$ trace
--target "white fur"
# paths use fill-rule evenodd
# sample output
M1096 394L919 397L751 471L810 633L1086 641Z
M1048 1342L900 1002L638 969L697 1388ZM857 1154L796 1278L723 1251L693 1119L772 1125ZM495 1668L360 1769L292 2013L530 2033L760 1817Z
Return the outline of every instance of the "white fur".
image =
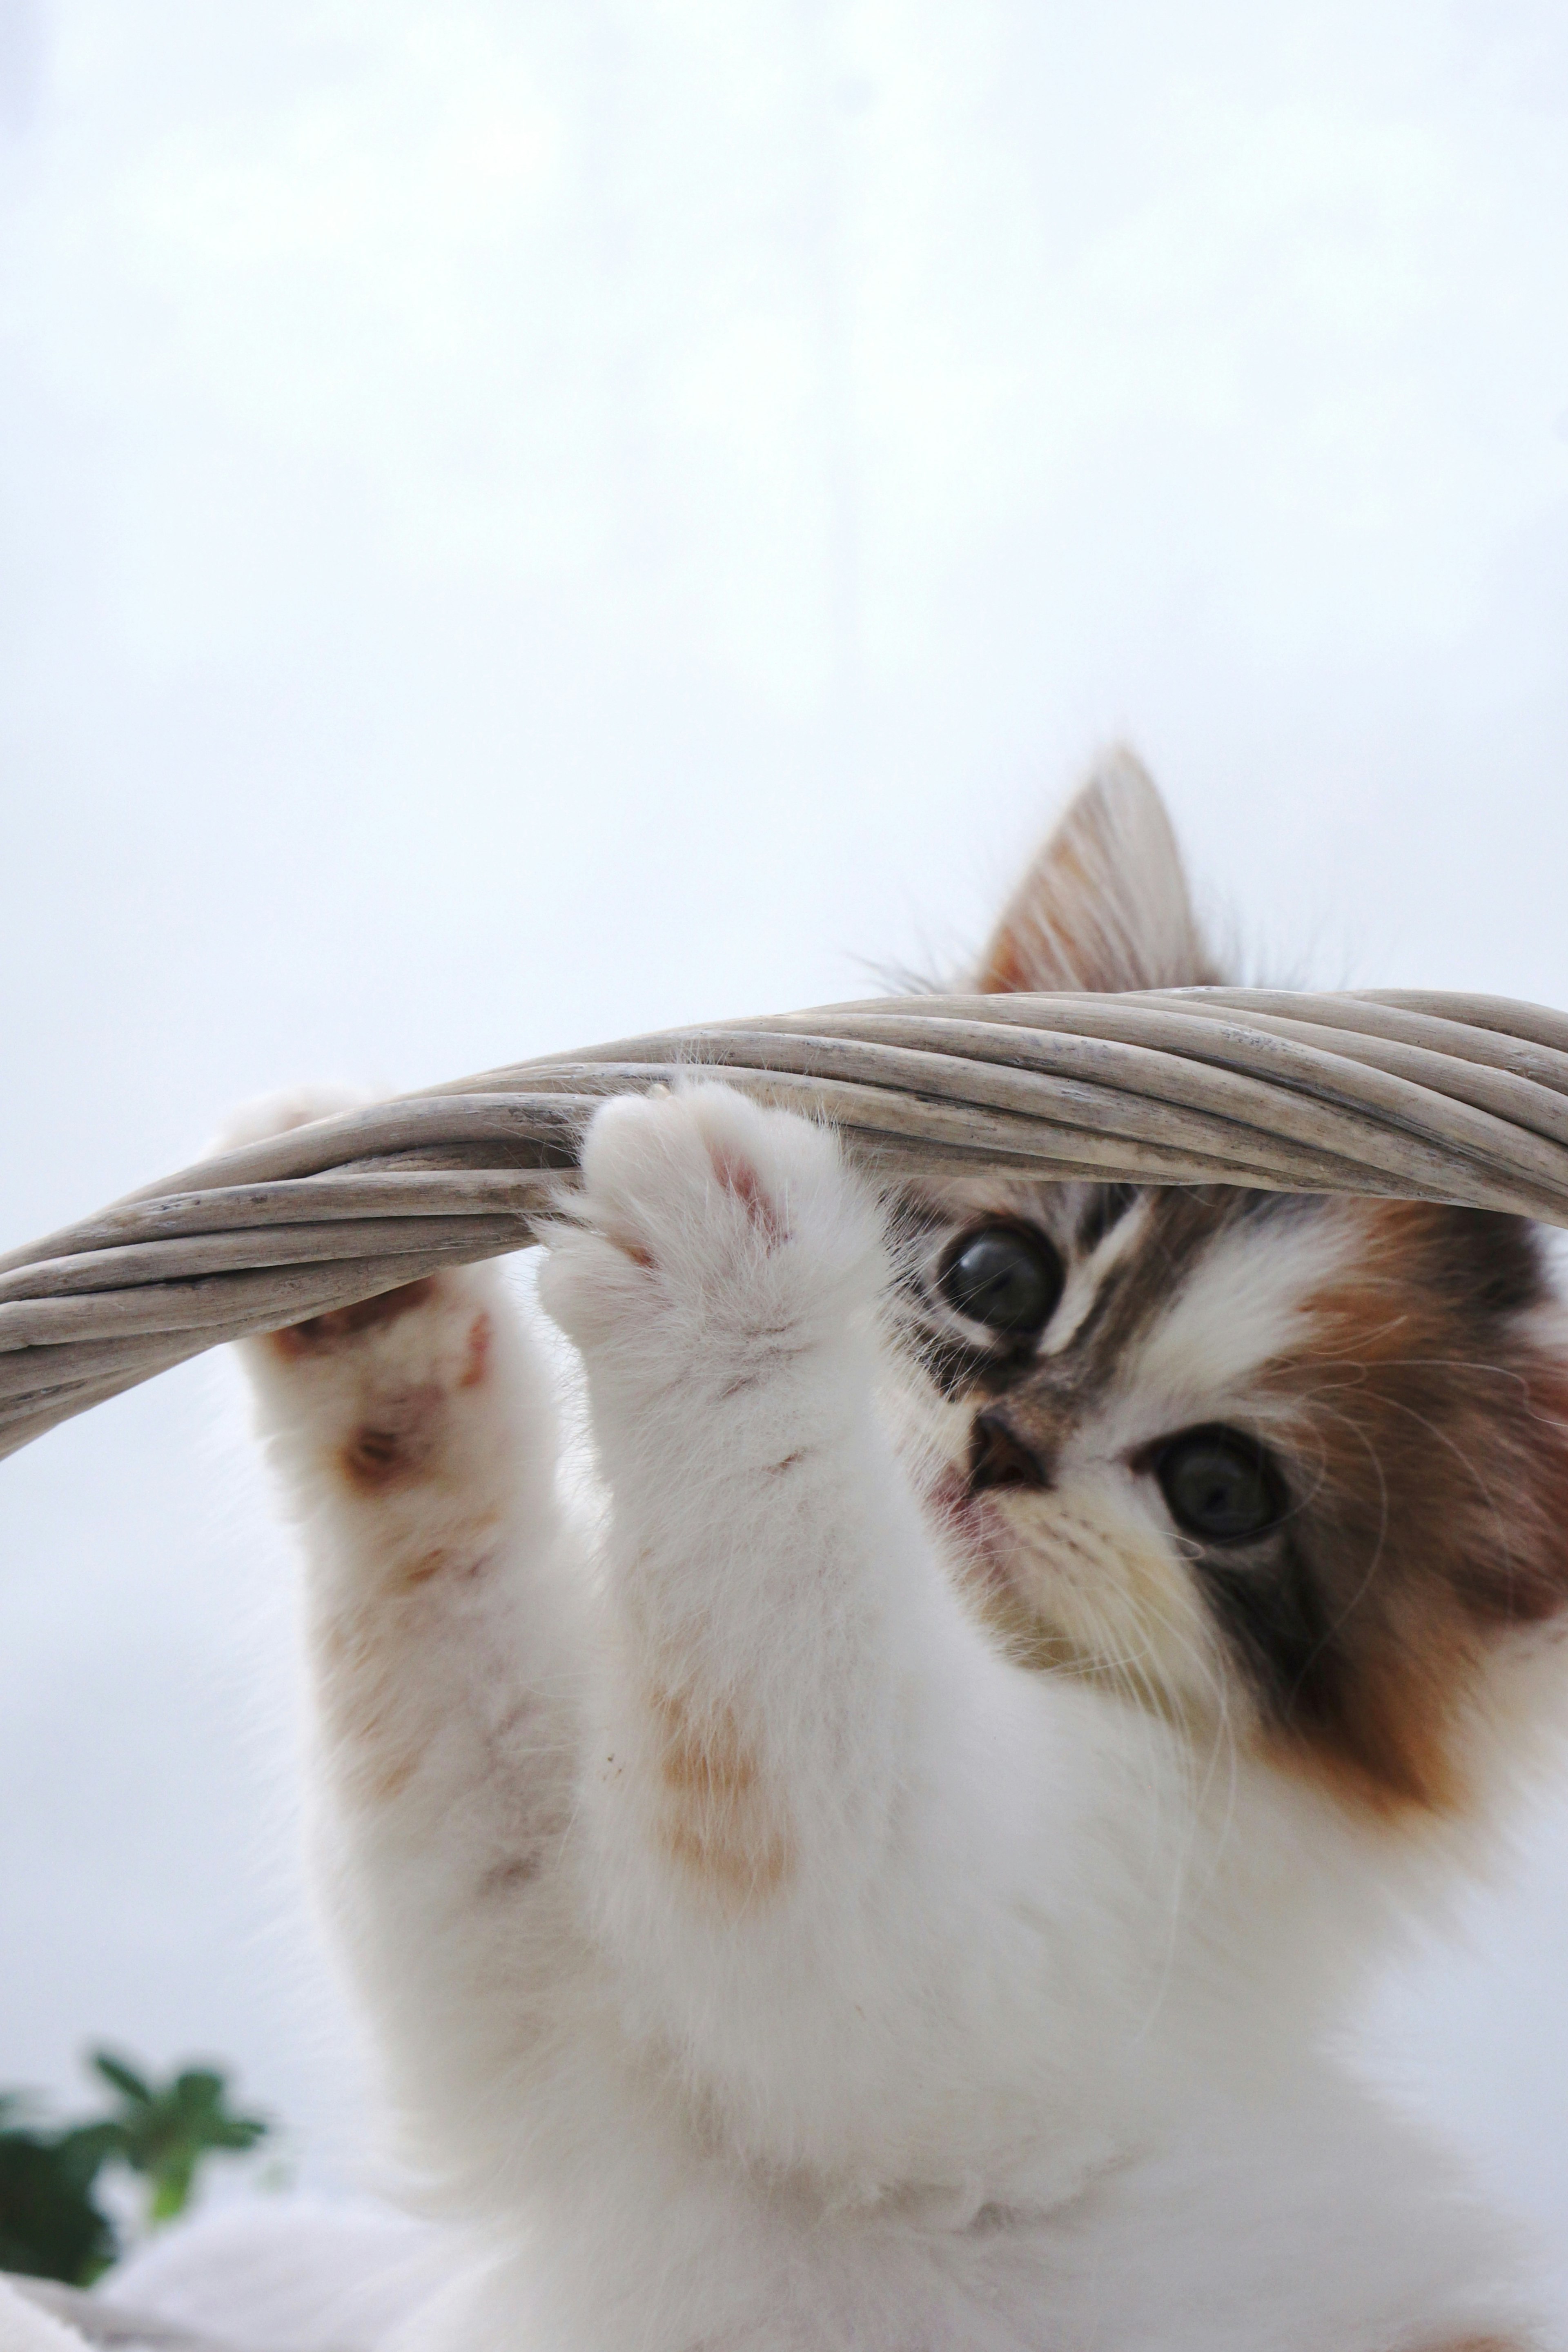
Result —
M534 1347L493 1269L447 1275L402 1318L296 1359L248 1342L264 1426L305 1528L321 1713L320 1867L381 2042L419 2191L471 2234L468 2273L388 2339L406 2352L732 2352L753 2347L891 2352L1447 2352L1471 2337L1527 2341L1514 2251L1414 2131L1377 2108L1323 2052L1361 1966L1394 1931L1428 1860L1336 1811L1325 1796L1235 1751L1216 1772L1186 1735L1104 1690L1010 1664L965 1608L876 1409L884 1259L878 1215L825 1131L709 1085L602 1108L541 1281L543 1302L581 1351L608 1518L585 1535L557 1505L552 1416ZM435 1436L426 1475L365 1493L344 1483L339 1454L367 1415L408 1427L425 1412ZM1220 1324L1186 1334L1160 1375L1184 1379ZM460 1385L478 1316L494 1327L484 1378ZM1271 1336L1289 1304L1277 1289L1254 1312Z
M77 2331L44 2312L15 2288L0 2279L0 2352L79 2352L84 2341Z

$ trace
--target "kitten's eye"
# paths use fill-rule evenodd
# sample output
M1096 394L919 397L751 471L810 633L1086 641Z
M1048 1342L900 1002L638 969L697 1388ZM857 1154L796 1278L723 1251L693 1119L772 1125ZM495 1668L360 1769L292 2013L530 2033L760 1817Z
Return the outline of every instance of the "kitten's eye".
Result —
M1187 1432L1165 1443L1152 1465L1173 1517L1184 1531L1210 1544L1234 1544L1257 1538L1273 1528L1285 1515L1289 1500L1283 1481L1268 1450L1243 1434L1223 1427L1207 1427Z
M962 1238L944 1265L940 1279L942 1295L957 1313L1000 1334L1016 1337L1037 1334L1044 1328L1062 1293L1064 1276L1059 1255L1042 1235L999 1223L979 1229Z

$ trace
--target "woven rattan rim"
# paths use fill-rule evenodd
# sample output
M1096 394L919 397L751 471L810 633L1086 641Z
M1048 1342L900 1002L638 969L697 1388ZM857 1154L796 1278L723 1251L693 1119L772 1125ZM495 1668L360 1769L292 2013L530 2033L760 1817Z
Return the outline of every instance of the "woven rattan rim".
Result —
M998 1171L1046 1180L1089 1177L1434 1200L1568 1223L1568 1015L1500 998L1406 992L1337 993L1206 989L1144 993L902 997L668 1032L523 1064L337 1116L200 1163L0 1260L0 1456L85 1409L213 1345L322 1312L450 1265L525 1247L599 1099L707 1067L757 1097L831 1118L856 1162L888 1180Z

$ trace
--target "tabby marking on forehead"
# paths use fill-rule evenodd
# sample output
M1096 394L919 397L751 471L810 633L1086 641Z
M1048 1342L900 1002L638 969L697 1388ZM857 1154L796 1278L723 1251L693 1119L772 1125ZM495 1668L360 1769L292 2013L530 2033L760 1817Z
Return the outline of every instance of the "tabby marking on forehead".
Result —
M1041 1340L1041 1354L1065 1354L1090 1321L1103 1290L1147 1237L1157 1217L1152 1196L1130 1186L1095 1187L1075 1233L1063 1295ZM1121 1202L1097 1215L1099 1197L1105 1192L1122 1195Z
M1096 1251L1108 1234L1130 1213L1142 1197L1140 1188L1132 1183L1120 1181L1090 1187L1080 1214L1076 1237L1079 1247L1087 1252Z

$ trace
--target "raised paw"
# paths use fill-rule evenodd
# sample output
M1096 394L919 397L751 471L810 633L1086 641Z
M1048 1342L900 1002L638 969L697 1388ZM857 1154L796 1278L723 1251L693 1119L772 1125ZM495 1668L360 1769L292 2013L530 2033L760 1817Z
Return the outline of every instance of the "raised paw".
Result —
M468 1475L474 1412L492 1377L500 1303L492 1270L457 1267L243 1343L269 1422L308 1446L316 1467L353 1496L374 1498L414 1487L447 1486Z
M880 1276L879 1228L874 1207L847 1176L830 1130L790 1113L762 1108L725 1086L694 1082L671 1092L611 1099L595 1116L582 1155L583 1187L570 1218L553 1230L540 1290L544 1306L585 1356L618 1380L647 1386L705 1376L721 1396L736 1381L843 1332L874 1301Z
M267 1335L262 1343L286 1360L335 1351L377 1327L395 1321L416 1308L431 1303L439 1296L439 1277L424 1277L339 1309L310 1318ZM233 1111L215 1140L212 1152L220 1154L293 1131L314 1121L363 1107L374 1098L367 1091L340 1087L305 1086L253 1100Z
M458 1489L476 1474L475 1450L485 1451L495 1413L485 1407L510 1322L497 1271L488 1266L447 1269L247 1340L239 1349L255 1382L266 1424L300 1467L344 1495L363 1500ZM221 1135L219 1149L235 1149L358 1106L371 1097L342 1089L309 1088L267 1098L236 1112Z
M208 1149L213 1157L293 1131L314 1121L365 1107L376 1098L369 1090L326 1085L306 1085L258 1097L237 1107L225 1121Z

